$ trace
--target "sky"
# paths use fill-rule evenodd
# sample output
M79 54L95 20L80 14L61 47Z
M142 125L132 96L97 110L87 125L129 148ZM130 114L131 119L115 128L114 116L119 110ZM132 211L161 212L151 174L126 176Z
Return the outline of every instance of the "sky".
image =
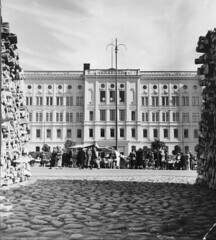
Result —
M198 66L194 64L194 59L201 55L195 51L199 36L206 35L208 30L213 30L216 26L216 0L1 0L2 4L2 16L3 22L9 22L10 26L10 32L17 34L18 40L17 48L19 49L20 65L24 70L55 71L82 71L84 63L90 63L92 69L107 69L111 67L115 67L115 53L112 54L112 48L111 43L115 44L116 38L119 44L125 44L118 46L117 63L118 68L127 69L139 69L142 71L196 71Z

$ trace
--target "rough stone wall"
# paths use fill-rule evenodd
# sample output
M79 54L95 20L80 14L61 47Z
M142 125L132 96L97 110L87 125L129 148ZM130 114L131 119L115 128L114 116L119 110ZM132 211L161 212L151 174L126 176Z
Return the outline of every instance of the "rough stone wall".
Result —
M202 64L200 68L197 69L197 73L199 76L199 82L200 86L203 86L202 96L203 100L201 118L199 125L200 136L199 137L199 143L196 148L198 159L198 174L197 183L207 184L211 189L216 189L216 80L216 64L216 31L215 29L212 31L208 31L206 35L199 37L198 45L197 46L196 51L200 53L205 53L195 60L195 64Z
M1 22L1 131L1 147L0 170L0 186L6 185L6 186L11 184L24 181L31 176L29 162L30 158L25 154L25 145L29 140L28 117L28 111L25 105L25 97L23 93L24 85L24 77L23 72L19 64L19 58L17 44L17 36L9 31L9 23L5 22Z

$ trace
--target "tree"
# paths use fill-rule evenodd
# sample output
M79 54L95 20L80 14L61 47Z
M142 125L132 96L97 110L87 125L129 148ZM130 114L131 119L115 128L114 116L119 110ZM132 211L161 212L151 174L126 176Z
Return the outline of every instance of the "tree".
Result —
M177 154L182 152L181 147L179 145L175 145L174 150L172 152L173 155L177 155Z
M153 151L152 149L146 146L144 146L143 149L143 153L146 159L147 157L148 159L151 158Z
M51 147L47 145L49 144L44 144L42 148L42 151L45 153L46 159L50 159L51 155L50 148ZM40 153L40 158L42 155L42 153Z
M153 150L159 151L161 149L165 149L166 148L166 144L163 142L157 139L155 139L151 144L152 151Z
M49 152L50 151L50 147L46 144L44 144L42 148L43 151L45 152Z
M72 140L67 140L64 145L64 146L67 150L71 147L75 145L75 142L71 141Z
M155 139L151 144L151 148L154 153L155 157L154 157L156 161L156 164L157 168L158 168L160 164L160 160L159 158L161 149L162 150L166 151L165 150L167 149L166 144L158 139Z

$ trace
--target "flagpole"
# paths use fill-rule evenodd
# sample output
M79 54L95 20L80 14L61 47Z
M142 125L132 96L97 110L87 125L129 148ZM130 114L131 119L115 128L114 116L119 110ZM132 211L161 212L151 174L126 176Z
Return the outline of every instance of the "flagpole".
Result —
M116 102L115 109L116 107L115 112L115 138L116 142L115 147L117 152L118 150L118 65L117 56L119 48L119 46L123 46L127 49L125 45L123 44L118 44L117 38L115 41L115 45L112 43L107 45L107 47L110 46L114 47L115 51L115 66L116 64L115 73L115 104Z

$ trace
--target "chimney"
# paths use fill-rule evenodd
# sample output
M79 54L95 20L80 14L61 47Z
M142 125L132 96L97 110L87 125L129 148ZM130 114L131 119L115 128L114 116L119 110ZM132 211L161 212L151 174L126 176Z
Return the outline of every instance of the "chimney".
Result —
M90 70L90 63L84 63L84 66L83 71L85 75L85 70Z

